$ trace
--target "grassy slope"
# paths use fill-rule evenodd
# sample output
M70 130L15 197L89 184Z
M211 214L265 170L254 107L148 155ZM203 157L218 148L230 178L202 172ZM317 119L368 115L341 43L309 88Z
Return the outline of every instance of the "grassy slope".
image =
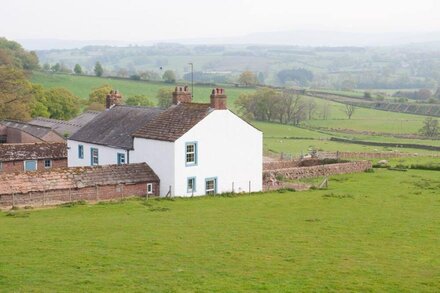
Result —
M347 119L344 113L344 104L315 99L319 107L328 102L331 108L331 120L315 120L305 121L307 125L315 126L389 132L416 132L421 126L423 117L419 116L386 112L368 109L358 109L351 120ZM324 141L296 140L279 140L280 137L294 137L322 139L330 138L330 135L275 123L251 122L257 127L263 131L265 136L265 150L269 149L279 152L284 152L297 154L306 152L311 148L333 151L363 151L386 150L385 148L355 145ZM159 82L144 82L103 78L55 74L47 74L39 72L35 72L32 77L33 82L42 84L46 87L63 87L67 88L82 98L87 99L89 92L94 88L107 83L120 90L126 96L141 94L154 98L160 88L174 86ZM232 88L227 88L229 108L234 109L234 101L241 93L252 92L254 89ZM195 86L195 100L199 102L208 102L209 98L211 87ZM402 140L380 137L374 137L378 141L397 142ZM407 149L402 151L426 153L425 151ZM431 141L424 142L419 141L415 143L435 144L439 144ZM359 138L367 140L368 138L358 136ZM339 133L335 136L344 136Z
M63 87L68 89L78 96L84 99L87 99L90 92L95 88L105 84L109 84L120 91L127 97L141 94L146 95L154 100L159 89L168 87L173 88L176 86L160 82L155 82L137 81L114 79L83 76L79 76L59 74L49 74L38 72L34 72L31 78L32 82L41 84L46 87ZM208 86L194 86L194 100L198 102L209 102L209 98L212 88ZM228 98L229 106L232 107L236 98L242 93L253 92L255 89L250 89L230 87L225 87Z
M291 193L275 193L233 198L213 197L171 201L150 200L146 206L142 200L132 200L121 203L32 211L25 217L0 216L0 291L51 292L91 291L218 292L267 291L302 292L306 291L409 292L438 292L440 288L440 204L438 196L440 188L438 172L420 171L398 172L379 170L374 173L338 176L331 179L329 190Z

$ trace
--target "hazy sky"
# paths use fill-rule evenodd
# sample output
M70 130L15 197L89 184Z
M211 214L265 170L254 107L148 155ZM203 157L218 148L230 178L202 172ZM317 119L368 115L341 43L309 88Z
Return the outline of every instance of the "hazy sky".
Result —
M0 15L0 35L12 39L39 38L71 39L76 40L115 40L138 41L210 37L222 37L237 36L255 32L306 30L357 32L391 32L440 31L440 0L300 0L186 0L182 1L174 0L77 0L73 1L61 0L2 0Z

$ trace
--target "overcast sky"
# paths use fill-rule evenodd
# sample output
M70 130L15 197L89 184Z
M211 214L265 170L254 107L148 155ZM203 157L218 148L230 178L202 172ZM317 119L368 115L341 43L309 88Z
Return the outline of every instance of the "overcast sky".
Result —
M38 39L43 38L73 40L106 40L139 41L196 38L239 36L254 32L307 30L354 32L425 32L440 31L440 0L300 0L175 0L77 0L73 1L61 0L2 0L0 15L0 35L12 39Z

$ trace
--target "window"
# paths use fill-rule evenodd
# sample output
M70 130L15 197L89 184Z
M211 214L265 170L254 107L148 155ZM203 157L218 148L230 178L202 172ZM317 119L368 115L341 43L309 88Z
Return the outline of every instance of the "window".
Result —
M196 179L195 177L191 177L187 179L187 193L192 193L196 192Z
M122 153L118 153L117 156L117 164L119 165L127 163L125 161L125 154Z
M0 160L0 172L4 171L3 170L3 164Z
M98 149L94 148L91 148L91 165L94 166L99 164L99 154Z
M217 179L215 178L209 178L205 180L205 193L208 194L216 194L217 192Z
M196 142L192 142L190 143L186 143L186 165L187 166L197 165L197 144Z
M147 186L147 194L152 194L153 192L153 184L152 183L148 183Z
M44 161L44 167L47 169L52 167L52 160L48 160L50 159Z
M7 136L5 135L0 135L0 144L5 143L7 143Z
M27 171L36 171L37 169L37 161L35 160L28 160L24 161L24 170Z
M78 157L79 159L83 159L84 157L84 146L82 145L78 145Z

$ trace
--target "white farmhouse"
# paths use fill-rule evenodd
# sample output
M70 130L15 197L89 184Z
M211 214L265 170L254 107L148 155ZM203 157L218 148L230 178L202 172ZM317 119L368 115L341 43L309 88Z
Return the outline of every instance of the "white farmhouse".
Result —
M262 190L262 132L252 126L227 109L226 104L227 98L223 89L214 89L210 98L210 104L192 103L191 94L186 87L177 87L173 95L173 105L165 110L150 108L115 106L93 120L68 140L69 166L75 166L146 162L160 178L160 196L194 196L230 192L254 192ZM136 118L126 118L135 114ZM122 111L126 114L116 114ZM97 121L99 127L94 126Z

